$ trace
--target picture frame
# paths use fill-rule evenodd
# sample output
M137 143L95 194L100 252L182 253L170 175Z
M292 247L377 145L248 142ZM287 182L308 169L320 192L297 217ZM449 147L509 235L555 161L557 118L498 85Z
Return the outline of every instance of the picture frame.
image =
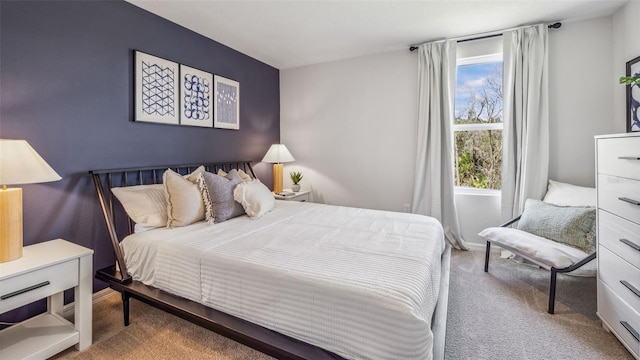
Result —
M180 64L180 124L188 126L213 127L213 74L184 65Z
M239 130L240 126L239 121L240 99L240 89L239 82L216 75L214 77L214 92L215 96L214 107L214 128L230 129Z
M640 84L636 84L632 86L627 84L626 91L627 108L626 108L627 132L636 132L640 131ZM640 76L640 55L626 63L626 76Z
M178 80L179 72L178 63L174 62L136 50L135 53L135 69L134 73L135 81L135 121L179 125L179 111L178 107L179 89Z

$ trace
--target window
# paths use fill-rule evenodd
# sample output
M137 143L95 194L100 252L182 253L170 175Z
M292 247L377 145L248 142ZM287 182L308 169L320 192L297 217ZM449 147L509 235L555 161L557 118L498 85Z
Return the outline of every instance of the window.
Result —
M501 183L502 137L503 122L502 65L502 54L457 59L457 77L455 99L455 111L452 129L454 137L455 157L455 186L482 189L500 189Z

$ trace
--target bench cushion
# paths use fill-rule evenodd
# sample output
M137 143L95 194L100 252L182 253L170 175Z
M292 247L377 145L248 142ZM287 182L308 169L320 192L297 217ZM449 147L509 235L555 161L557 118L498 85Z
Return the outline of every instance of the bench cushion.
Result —
M489 227L478 234L484 239L516 254L548 270L552 267L559 269L568 267L590 255L581 250L523 231L514 228L498 227ZM596 272L596 261L591 262L568 274L578 276L595 276Z

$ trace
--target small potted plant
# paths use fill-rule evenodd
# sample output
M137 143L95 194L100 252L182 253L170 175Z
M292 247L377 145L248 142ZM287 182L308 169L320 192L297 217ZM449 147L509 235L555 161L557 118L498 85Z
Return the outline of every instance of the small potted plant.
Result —
M298 192L299 191L301 186L299 184L300 181L302 180L303 176L301 172L290 172L290 177L293 183L292 188L292 189L294 192Z

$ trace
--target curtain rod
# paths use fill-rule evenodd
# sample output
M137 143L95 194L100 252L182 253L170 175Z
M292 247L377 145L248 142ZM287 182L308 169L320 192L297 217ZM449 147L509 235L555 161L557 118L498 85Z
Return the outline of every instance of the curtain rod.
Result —
M516 29L518 28L511 28L507 29L480 34L473 36L475 37L470 37L462 36L464 37L451 38L450 40L457 40L458 43L469 41L476 40L491 38L501 36L503 35L503 32ZM548 25L548 29L557 29L562 26L562 22L557 22ZM410 46L409 51L413 51L418 49L418 46Z

